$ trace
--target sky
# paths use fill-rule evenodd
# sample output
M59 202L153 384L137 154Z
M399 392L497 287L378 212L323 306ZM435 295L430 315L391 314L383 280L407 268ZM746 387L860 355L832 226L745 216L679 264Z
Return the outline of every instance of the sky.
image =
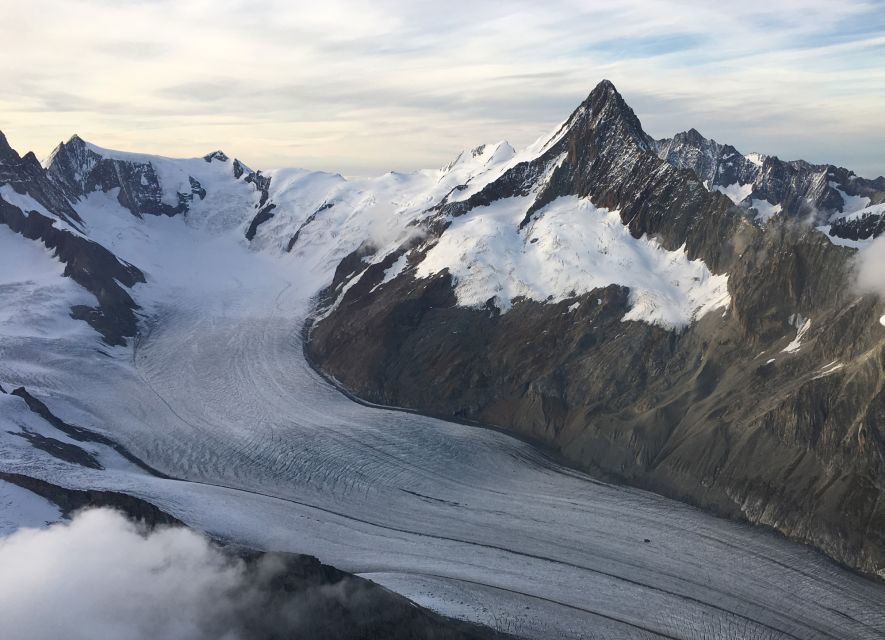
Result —
M561 123L603 77L613 81L652 136L663 137L691 127L742 150L844 165L869 178L885 174L885 0L744 0L734 3L687 0L525 1L323 0L2 0L0 75L0 128L19 151L33 150L41 158L74 133L100 146L173 156L198 156L219 148L258 169L294 166L364 175L445 165L463 149L504 139L518 147L529 143Z

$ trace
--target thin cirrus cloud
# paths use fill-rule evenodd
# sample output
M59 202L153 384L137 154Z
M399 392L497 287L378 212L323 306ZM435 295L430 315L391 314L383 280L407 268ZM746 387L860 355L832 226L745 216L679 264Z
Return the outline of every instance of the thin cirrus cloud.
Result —
M526 2L430 2L330 0L315 2L184 1L34 0L4 8L3 44L17 55L3 57L2 127L15 145L44 154L75 131L100 145L173 155L197 155L220 147L258 167L299 166L362 173L443 165L462 148L502 138L525 145L554 126L604 77L616 83L652 135L663 136L692 127L740 149L842 164L868 176L884 174L885 98L885 0L849 0L839 3L820 0L749 0L727 8L698 0L655 2L637 0Z

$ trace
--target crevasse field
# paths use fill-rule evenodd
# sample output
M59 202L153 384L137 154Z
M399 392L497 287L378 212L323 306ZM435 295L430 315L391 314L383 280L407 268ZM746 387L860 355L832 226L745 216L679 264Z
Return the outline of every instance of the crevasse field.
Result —
M209 192L185 217L135 217L118 204L114 193L94 193L77 206L88 236L143 270L149 282L132 290L141 308L141 333L130 347L108 348L87 324L70 319L66 309L90 296L62 274L62 267L48 251L0 226L0 382L7 390L23 385L65 421L106 434L173 480L151 476L107 447L87 445L106 469L92 470L50 457L17 435L24 429L71 442L11 395L0 395L0 470L25 473L73 488L107 488L140 496L211 536L260 548L305 553L375 581L438 611L533 638L880 638L885 618L882 587L839 567L817 553L762 530L719 519L646 492L606 484L566 468L529 445L500 433L353 402L311 369L302 354L302 326L321 287L329 283L336 264L365 237L393 243L414 216L471 175L496 174L517 155L500 145L440 172L389 174L370 181L349 181L335 175L286 170L272 174L277 213L250 245L242 235L255 199L250 186L230 180L230 164L153 159L171 190L179 174L196 176ZM724 283L681 255L632 238L607 221L607 211L589 211L599 223L579 238L581 246L599 247L656 274L636 296L633 318L679 326L693 315L728 306ZM590 288L615 275L593 268L594 253L572 254L555 225L583 204L575 204L503 247L510 275L496 272L492 260L459 279L458 301L467 304L504 292L502 301L519 293L566 296L583 269L597 275ZM58 518L57 509L25 491L0 482L0 533ZM450 247L453 257L430 254L427 270L482 258L482 236L469 229L498 224L481 213L463 218L463 240ZM557 267L534 280L512 285L545 251L563 256ZM674 298L669 285L683 276L698 285ZM302 228L310 214L333 197L340 204ZM281 248L299 227L300 238L290 254ZM527 250L531 232L544 236Z

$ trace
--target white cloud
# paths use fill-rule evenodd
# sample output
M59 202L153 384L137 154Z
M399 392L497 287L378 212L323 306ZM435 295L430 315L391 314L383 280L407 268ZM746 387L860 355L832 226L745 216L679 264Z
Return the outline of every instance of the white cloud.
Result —
M876 293L885 299L885 236L880 236L857 254L857 264L858 268L857 283L862 292L869 293Z
M617 84L653 134L662 135L692 126L742 149L837 161L867 173L885 173L876 141L885 137L885 66L881 64L883 13L880 2L796 0L775 3L751 0L724 9L699 0L662 2L623 0L605 3L560 0L544 5L521 0L508 3L400 1L255 2L209 0L137 2L34 0L4 9L4 47L17 53L0 60L5 86L0 101L12 143L43 153L75 131L102 145L193 156L221 146L255 166L296 165L359 172L444 165L459 149L503 137L517 144L527 143L563 119L600 78L608 77Z
M358 604L366 590L347 579L334 585L317 585L292 592L282 591L280 578L286 566L278 556L266 556L250 565L222 552L200 535L186 528L158 528L150 533L109 509L83 511L70 522L54 524L46 529L21 529L0 541L0 637L21 640L158 640L242 640L274 634L287 637L311 637L312 624L328 625L331 610L340 613L344 601Z
M160 530L148 537L114 511L94 510L82 514L69 524L58 524L44 530L22 530L0 541L0 600L3 604L2 637L35 640L59 638L115 638L120 640L150 638L208 638L214 617L219 621L225 618L231 595L242 583L243 567L225 558L197 534L182 528Z

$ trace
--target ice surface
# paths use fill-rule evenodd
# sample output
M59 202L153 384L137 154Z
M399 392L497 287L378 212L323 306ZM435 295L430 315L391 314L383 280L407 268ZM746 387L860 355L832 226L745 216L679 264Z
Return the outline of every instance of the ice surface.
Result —
M56 259L51 251L38 242L31 241L17 234L4 225L0 225L0 346L7 337L43 336L49 338L57 338L68 334L85 335L92 332L84 324L69 317L70 307L75 304L96 305L96 298L70 279L61 277L65 266Z

